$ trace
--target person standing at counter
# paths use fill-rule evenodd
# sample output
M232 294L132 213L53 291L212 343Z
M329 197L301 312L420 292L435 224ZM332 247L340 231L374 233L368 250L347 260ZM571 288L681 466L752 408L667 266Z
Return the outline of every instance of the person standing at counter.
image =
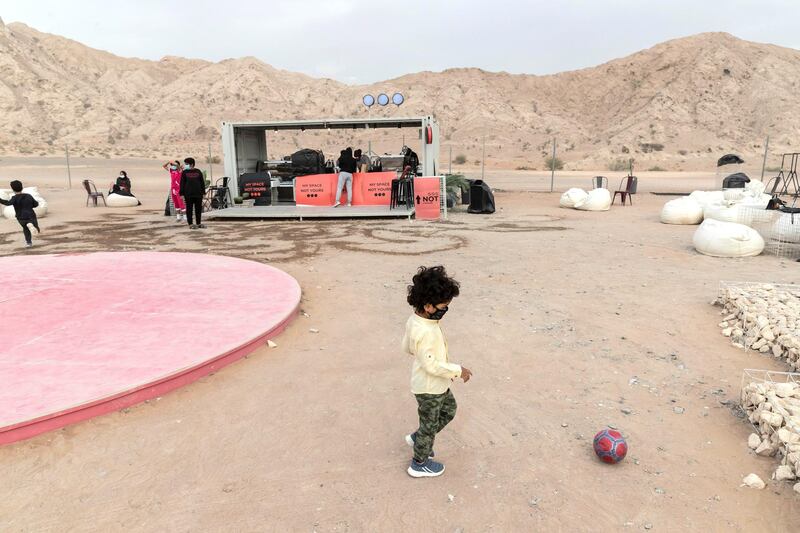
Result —
M342 189L346 185L347 191L347 206L350 207L352 203L353 172L355 174L357 163L353 155L352 147L348 148L340 152L340 157L337 161L337 166L339 169L339 174L334 207L339 207L341 204L340 200Z
M369 156L365 154L362 155L362 149L358 149L354 151L354 159L356 160L357 168L357 172L361 173L365 173L369 171L369 165L370 163Z

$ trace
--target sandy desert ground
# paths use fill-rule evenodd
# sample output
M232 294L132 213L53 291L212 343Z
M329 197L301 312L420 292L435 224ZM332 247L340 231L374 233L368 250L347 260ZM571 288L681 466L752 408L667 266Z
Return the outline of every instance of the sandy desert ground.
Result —
M698 255L690 245L694 227L660 225L657 215L665 199L647 191L686 191L713 185L714 175L666 175L643 179L634 205L599 214L558 209L558 194L532 192L550 175L489 172L486 179L497 188L498 213L486 217L451 211L448 221L210 222L206 232L193 232L162 215L167 182L155 161L88 160L80 171L73 170L73 190L65 190L66 174L55 160L2 160L0 184L15 176L40 187L51 208L33 250L23 250L16 222L0 221L0 255L107 250L164 250L224 254L272 264L298 278L303 290L302 315L268 348L161 399L0 448L3 494L0 500L0 531L461 531L796 531L800 501L790 484L771 481L763 492L740 487L742 477L754 471L768 481L776 460L754 456L746 446L751 429L736 407L743 368L786 369L771 358L735 349L719 334L719 311L710 304L721 280L796 281L800 265L769 256L728 260ZM404 471L410 454L402 436L414 428L417 407L408 389L410 360L398 347L408 313L404 289L416 266L442 263L462 282L462 293L443 322L453 358L474 370L473 381L453 385L460 412L436 442L436 456L448 466L444 477L425 480L410 479ZM106 184L120 167L128 170L143 207L117 210L86 208L78 177L93 177ZM631 446L627 460L616 466L601 465L590 450L593 433L609 424L622 430ZM204 295L181 294L163 300L179 314ZM588 173L562 177L556 188L588 184ZM221 331L235 327L220 316Z

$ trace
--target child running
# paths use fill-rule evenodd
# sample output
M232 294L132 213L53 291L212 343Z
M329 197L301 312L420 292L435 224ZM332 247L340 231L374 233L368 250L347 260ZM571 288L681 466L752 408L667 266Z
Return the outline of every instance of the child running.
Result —
M27 248L32 246L32 234L28 226L30 224L40 233L37 217L34 208L39 206L38 202L29 194L22 192L24 186L18 179L10 182L11 189L14 191L15 195L8 201L0 199L0 204L14 207L16 217L23 230Z
M446 313L453 298L459 295L459 283L448 276L443 266L420 267L408 289L407 302L414 308L414 312L408 320L402 344L405 351L415 357L412 365L411 390L418 402L419 428L406 437L406 443L415 450L407 472L412 477L436 477L444 472L446 466L432 460L435 436L454 418L457 406L450 387L452 381L460 376L466 384L472 376L471 370L448 361L448 347L439 323Z

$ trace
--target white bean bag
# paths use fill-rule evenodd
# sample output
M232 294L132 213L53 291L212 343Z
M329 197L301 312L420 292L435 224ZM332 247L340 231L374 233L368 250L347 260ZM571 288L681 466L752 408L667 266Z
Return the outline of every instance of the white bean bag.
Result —
M138 199L134 197L112 193L107 196L106 201L108 207L134 207L139 205Z
M662 209L660 219L662 223L680 225L693 225L700 224L703 220L704 216L702 206L693 199L686 197L682 197L666 202Z
M38 187L26 187L21 191L37 198L41 196L38 190Z
M711 219L726 222L730 222L739 223L740 219L739 209L737 204L730 205L725 202L720 203L714 203L708 204L703 208L704 219Z
M772 234L774 238L781 242L788 243L800 244L800 214L780 213L777 220L774 223L772 227Z
M589 191L586 202L576 206L576 209L588 211L608 211L611 205L612 199L610 191L604 188L599 188Z
M764 193L766 184L758 180L754 180L745 184L745 190L753 196L758 196Z
M39 205L38 207L34 208L37 218L41 218L46 217L48 210L47 202L43 198L39 197L35 197L35 198ZM3 216L9 219L15 219L16 215L15 208L12 206L3 206Z
M765 247L764 239L754 230L745 225L711 219L707 219L699 226L693 237L693 243L696 250L702 254L717 257L747 257L759 255Z
M745 189L741 188L731 188L727 189L723 189L723 197L725 201L732 202L738 201L744 198L745 194Z
M571 208L575 208L587 201L588 197L588 193L580 188L571 188L562 195L560 201L560 207Z
M724 193L721 191L694 191L688 196L697 202L704 208L707 204L722 202L724 199Z
M10 189L0 189L0 199L7 201L8 201L13 194L14 194L12 190Z
M741 205L758 208L765 209L772 197L767 194L753 194L744 196L742 200L738 203Z

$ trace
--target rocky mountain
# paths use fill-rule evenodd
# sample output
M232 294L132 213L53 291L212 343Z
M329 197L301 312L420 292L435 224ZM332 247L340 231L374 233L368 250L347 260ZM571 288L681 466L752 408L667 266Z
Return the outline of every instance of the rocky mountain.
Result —
M438 73L421 72L366 86L355 86L276 69L252 57L212 62L167 56L158 61L118 57L59 36L41 33L25 25L0 24L0 154L57 154L67 142L73 151L86 155L174 156L190 153L220 153L220 121L367 116L360 97L367 93L402 91L407 99L402 109L373 109L373 116L435 114L442 125L442 157L463 155L469 165L480 159L482 139L486 138L487 164L512 168L542 168L556 136L559 156L572 169L606 169L615 162L634 157L639 167L712 169L715 158L733 151L752 161L760 160L765 136L770 135L770 153L790 152L800 141L800 102L796 97L800 76L800 51L744 41L723 33L709 33L676 40L592 68L546 76L516 75L472 69L453 69ZM316 147L331 152L345 143L361 144L371 140L376 151L397 150L404 140L395 131L379 131L368 138L362 132L285 134L270 138L271 154L285 155L298 147Z

